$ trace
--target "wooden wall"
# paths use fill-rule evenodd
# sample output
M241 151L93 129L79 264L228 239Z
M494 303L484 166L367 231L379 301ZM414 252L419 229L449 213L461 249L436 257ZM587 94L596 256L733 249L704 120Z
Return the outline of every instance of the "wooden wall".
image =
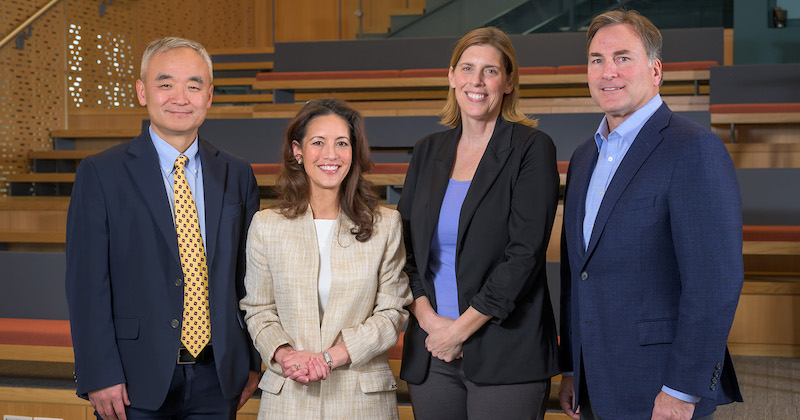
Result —
M29 151L52 149L49 131L68 128L68 114L74 111L101 110L115 111L138 108L134 87L138 75L141 52L150 40L166 36L181 36L199 41L209 49L261 47L272 45L273 0L233 0L222 2L211 0L118 0L103 7L104 16L100 16L100 2L95 0L63 0L35 21L22 49L17 49L14 40L0 49L0 181L5 175L29 172L27 155ZM10 33L48 2L41 0L3 0L0 4L0 30L3 35ZM0 195L4 195L4 184L0 182Z
M425 7L425 0L271 0L274 4L274 42L284 42L330 40L356 39L360 29L365 33L382 31L386 32L390 25L390 12L405 9L413 9L420 10ZM361 27L359 27L359 9L361 14Z

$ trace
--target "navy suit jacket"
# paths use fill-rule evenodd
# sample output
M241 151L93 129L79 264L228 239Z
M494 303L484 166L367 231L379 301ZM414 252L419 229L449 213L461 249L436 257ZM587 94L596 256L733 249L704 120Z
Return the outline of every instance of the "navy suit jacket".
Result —
M701 398L695 409L696 418L712 413L717 405L742 400L726 344L743 281L741 202L734 166L724 145L712 132L674 113L663 103L641 130L614 175L600 207L588 246L584 248L583 225L587 188L599 154L593 138L582 144L573 154L568 172L562 243L562 289L561 370L575 372L575 391L579 405L578 383L584 379L588 385L592 406L603 419L650 418L655 398L663 385ZM582 356L584 372L579 368Z
M554 144L548 135L534 128L509 122L498 116L493 134L477 168L461 209L457 236L456 271L459 310L462 314L469 306L493 318L463 343L463 367L465 374L471 381L482 384L507 384L546 380L558 373L556 328L546 280L545 256L558 201L558 177ZM436 310L435 289L426 274L430 255L430 245L438 220L461 133L460 127L427 136L416 143L398 208L403 220L407 260L405 268L414 298L426 296ZM426 334L412 313L404 338L401 378L413 384L422 383L427 377L431 354L425 348Z
M146 131L130 141L84 159L78 167L68 213L66 252L67 262L66 287L72 334L78 395L120 383L126 383L132 406L153 410L159 408L165 399L175 368L180 340L180 323L183 301L183 280L173 219L155 148ZM199 154L202 165L205 200L206 251L209 268L209 292L212 342L218 376L226 399L240 394L248 378L248 370L260 370L260 360L246 331L237 301L244 296L245 241L251 217L259 208L258 188L250 164L200 140Z

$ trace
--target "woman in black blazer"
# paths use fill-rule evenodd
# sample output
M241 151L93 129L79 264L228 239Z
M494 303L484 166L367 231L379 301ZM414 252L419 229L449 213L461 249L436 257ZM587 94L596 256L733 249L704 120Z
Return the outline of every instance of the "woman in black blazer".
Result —
M549 136L533 127L537 124L520 112L518 66L511 41L497 28L479 28L462 37L454 51L449 72L450 90L441 121L452 129L427 136L416 144L398 207L403 220L407 260L406 269L415 301L409 307L412 314L405 336L401 376L409 384L415 419L464 418L543 418L550 387L550 377L558 373L556 329L546 281L545 256L558 201L558 178L554 144Z

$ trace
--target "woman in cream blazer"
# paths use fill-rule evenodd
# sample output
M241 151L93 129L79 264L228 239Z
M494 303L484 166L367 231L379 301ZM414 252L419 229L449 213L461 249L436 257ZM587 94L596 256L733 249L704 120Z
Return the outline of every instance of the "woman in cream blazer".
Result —
M387 352L395 343L408 317L404 307L412 301L408 281L402 270L405 260L400 213L377 206L377 198L361 175L370 164L362 117L341 101L329 99L309 102L289 125L284 143L284 170L278 183L279 205L254 215L247 241L246 297L240 302L250 334L267 367L259 385L262 390L259 419L397 419L396 383L388 362ZM330 282L326 300L321 293L325 258L321 258L317 221L326 219L333 225L329 251ZM353 197L349 203L344 197Z

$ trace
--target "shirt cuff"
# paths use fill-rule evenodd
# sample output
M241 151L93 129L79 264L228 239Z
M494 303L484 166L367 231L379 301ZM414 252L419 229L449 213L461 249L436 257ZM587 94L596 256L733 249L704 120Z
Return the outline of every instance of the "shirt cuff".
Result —
M687 394L681 392L673 389L664 385L662 387L662 391L671 396L685 402L692 403L696 403L700 401L700 397Z

